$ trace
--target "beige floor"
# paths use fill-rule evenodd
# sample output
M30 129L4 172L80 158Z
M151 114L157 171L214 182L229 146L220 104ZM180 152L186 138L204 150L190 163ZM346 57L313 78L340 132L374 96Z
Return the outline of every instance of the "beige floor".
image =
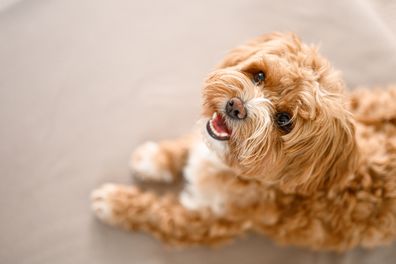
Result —
M174 0L170 1L40 0L24 0L0 10L0 224L0 263L96 263L319 263L396 263L396 246L369 251L357 250L344 255L318 253L292 248L279 248L264 237L249 236L232 245L215 251L204 248L197 248L178 251L167 248L145 234L129 234L105 226L94 220L89 209L88 193L102 183L109 181L128 183L131 179L127 167L128 157L132 149L144 140L174 137L189 131L199 113L200 89L203 78L228 49L248 38L263 33L277 30L298 32L307 42L320 42L322 50L343 73L348 86L382 84L396 82L396 42L391 20L382 18L381 11L371 3L363 1L324 0L284 1L254 0L237 1L215 0L190 1Z

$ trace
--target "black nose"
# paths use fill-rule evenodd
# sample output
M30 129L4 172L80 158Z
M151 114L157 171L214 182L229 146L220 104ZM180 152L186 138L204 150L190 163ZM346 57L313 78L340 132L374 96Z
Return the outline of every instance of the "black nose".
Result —
M227 102L226 109L226 113L230 118L237 119L242 119L246 118L247 114L247 112L243 102L240 98L236 97L234 97Z

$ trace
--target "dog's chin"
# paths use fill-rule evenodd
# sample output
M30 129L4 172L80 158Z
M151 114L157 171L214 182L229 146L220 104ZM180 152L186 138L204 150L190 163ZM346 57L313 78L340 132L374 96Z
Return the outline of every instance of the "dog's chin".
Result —
M211 118L207 121L206 126L206 130L209 136L216 140L221 141L226 141L230 139L232 130L228 127L222 114L215 112L214 112Z

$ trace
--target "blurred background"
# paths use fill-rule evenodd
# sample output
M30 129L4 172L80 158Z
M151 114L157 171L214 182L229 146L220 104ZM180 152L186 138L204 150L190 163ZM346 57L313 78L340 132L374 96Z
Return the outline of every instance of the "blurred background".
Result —
M165 247L149 235L138 233L131 234L102 225L90 213L89 192L104 182L131 183L127 164L132 149L145 140L171 138L189 131L199 116L200 106L200 89L204 78L229 49L254 36L273 31L294 31L306 41L320 44L322 53L342 72L348 87L382 85L396 82L396 3L390 0L304 0L298 1L242 0L238 1L216 0L187 1L179 0L155 1L107 0L0 0L0 263L96 263L192 263L376 263L396 263L396 245L369 251L358 249L346 254L320 253L289 247L278 247L265 237L250 235L229 246L215 250L200 248L176 250Z

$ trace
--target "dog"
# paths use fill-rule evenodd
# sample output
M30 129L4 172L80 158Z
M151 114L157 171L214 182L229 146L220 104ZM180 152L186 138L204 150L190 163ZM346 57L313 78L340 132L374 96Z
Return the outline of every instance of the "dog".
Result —
M178 139L159 142L147 142L136 149L131 158L131 168L137 178L147 181L173 182L183 175L185 184L180 194L161 195L133 186L106 184L91 193L93 213L103 222L129 230L145 231L172 245L215 245L231 241L249 231L265 234L279 244L305 247L314 250L344 251L356 247L368 248L391 243L396 237L396 86L385 89L358 89L348 92L339 74L313 45L304 44L294 33L271 33L256 38L230 51L204 83L202 117L193 133Z

